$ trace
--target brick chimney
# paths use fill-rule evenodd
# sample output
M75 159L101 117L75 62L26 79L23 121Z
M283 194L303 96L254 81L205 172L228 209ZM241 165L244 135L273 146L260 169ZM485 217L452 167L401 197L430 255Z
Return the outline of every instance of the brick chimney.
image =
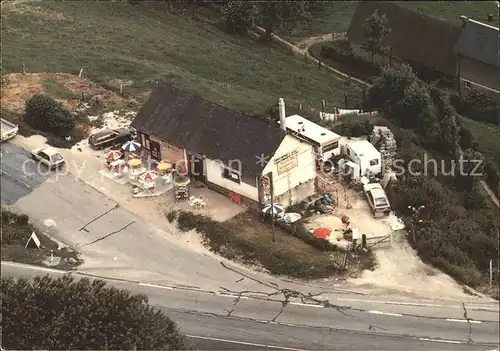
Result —
M493 22L494 16L494 14L489 13L487 18L488 22Z

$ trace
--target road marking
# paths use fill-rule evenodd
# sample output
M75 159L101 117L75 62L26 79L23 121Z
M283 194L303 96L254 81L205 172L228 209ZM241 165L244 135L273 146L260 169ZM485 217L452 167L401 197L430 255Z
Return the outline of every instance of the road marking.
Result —
M145 283L139 283L140 286L145 286L155 288L159 288L168 290L172 290L173 288L171 287L158 285Z
M315 304L308 304L296 302L289 302L290 305L294 305L308 307L322 308L324 307L323 305Z
M434 307L448 307L443 305L433 304L429 304L419 303L409 302L389 301L385 301L367 300L359 299L341 298L337 298L337 300L342 301L352 301L370 303L388 304L401 305L417 306ZM449 307L462 307L460 306L447 306Z
M228 297L236 299L249 299L249 297L245 296L241 296L228 294L220 293L217 292L216 295L219 296Z
M305 351L307 350L280 346L272 345L268 345L255 343L238 341L219 338L206 337L202 336L190 335L186 335L187 337L195 339L209 340L227 343L251 346L262 348L272 348L284 350L295 351Z
M463 344L466 342L451 340L434 339L426 338L420 338L417 340L423 341L438 342L442 343L459 344Z
M446 321L453 322L472 323L470 324L481 324L481 321L472 320L460 319L446 319Z
M18 182L25 186L25 187L29 189L33 189L30 185L26 183L22 180L8 173L3 170L1 170L1 174L2 173L13 179L13 180Z
M381 315L394 316L403 316L402 314L392 313L379 311L371 310L373 311L368 311L368 313Z

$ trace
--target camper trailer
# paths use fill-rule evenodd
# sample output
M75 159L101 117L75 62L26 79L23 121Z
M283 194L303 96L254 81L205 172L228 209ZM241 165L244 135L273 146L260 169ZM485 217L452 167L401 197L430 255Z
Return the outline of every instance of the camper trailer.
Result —
M381 159L381 154L369 141L363 140L361 141L348 142L345 146L344 150L345 156L359 167L360 176L364 176L377 175L382 172Z
M320 166L329 160L334 156L338 156L340 153L340 142L341 136L299 115L293 115L286 118L284 108L280 108L280 122L281 128L285 130L299 139L313 146L317 156L318 166Z

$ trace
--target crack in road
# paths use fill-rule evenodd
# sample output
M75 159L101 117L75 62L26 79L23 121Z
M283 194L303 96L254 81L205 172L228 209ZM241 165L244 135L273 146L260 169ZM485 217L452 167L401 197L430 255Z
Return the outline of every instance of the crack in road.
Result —
M82 245L82 247L85 247L95 243L103 240L126 229L127 228L131 225L135 223L135 221L132 221L123 227L118 230L117 230L95 240L86 244Z
M315 294L309 293L305 294L302 292L292 289L280 289L278 284L264 282L249 276L220 262L223 267L233 272L242 276L243 277L235 282L238 282L245 278L249 279L276 291L269 293L259 291L251 291L247 290L243 291L235 291L221 286L220 288L226 292L237 296L233 303L233 308L230 312L231 314L241 298L250 294L256 295L257 294L265 297L282 296L284 298L280 301L282 305L281 310L268 322L275 322L284 313L285 309L290 303L290 299L293 298L300 299L301 303L306 304L313 304L327 308L334 309L345 316L353 317L353 315L345 312L350 310L364 312L362 309L354 309L350 306L344 306L334 305L327 300L317 299L318 296L324 293L323 291Z
M103 217L112 211L119 208L120 205L117 203L116 202L115 206L110 209L109 209L102 214L96 217L87 223L82 227L78 230L80 231L85 230L83 231L87 231L86 228L87 227L91 224L93 223L99 219Z
M472 336L472 324L468 316L467 307L466 309L465 303L462 303L462 307L464 311L464 315L463 313L464 318L467 322L468 326L468 335L467 339L469 343L473 343Z

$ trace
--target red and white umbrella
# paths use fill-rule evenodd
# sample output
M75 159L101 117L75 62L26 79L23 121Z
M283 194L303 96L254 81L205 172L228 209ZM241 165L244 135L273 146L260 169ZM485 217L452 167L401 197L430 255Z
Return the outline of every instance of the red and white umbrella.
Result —
M106 154L106 159L109 161L113 162L119 160L123 155L123 153L119 151L113 150L115 151L111 151Z
M158 173L154 171L147 171L139 175L139 180L146 182L150 182L157 178L158 177Z

